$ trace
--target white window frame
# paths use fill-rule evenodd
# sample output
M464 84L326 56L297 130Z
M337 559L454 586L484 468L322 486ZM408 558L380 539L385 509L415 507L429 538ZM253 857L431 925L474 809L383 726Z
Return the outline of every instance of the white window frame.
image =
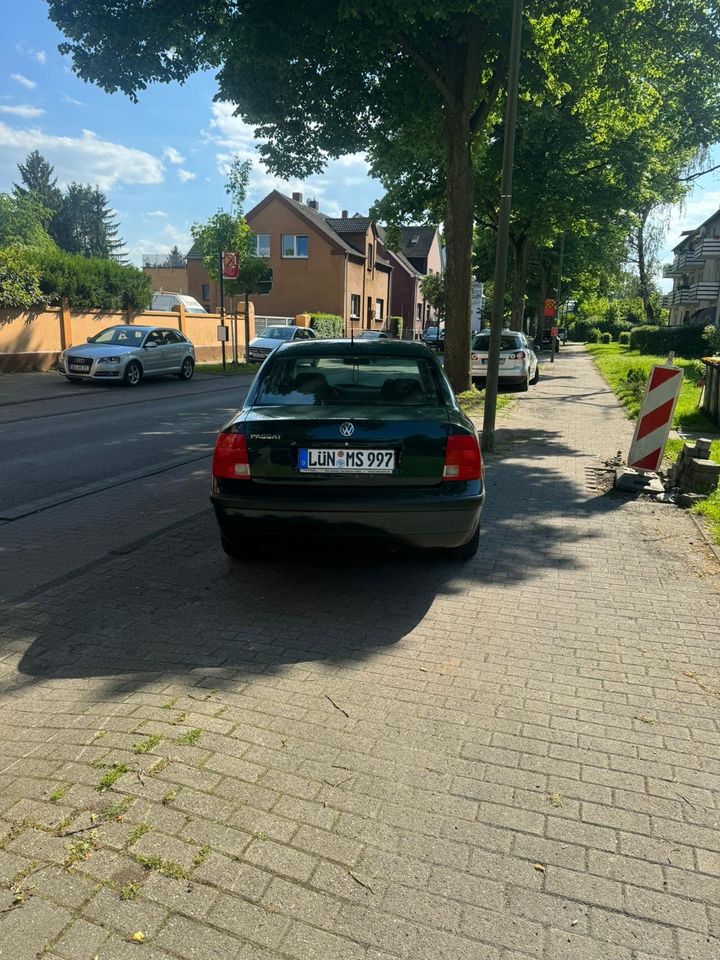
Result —
M256 257L264 258L266 259L271 257L271 243L269 234L256 234L253 239L254 241L254 247L253 252ZM266 248L267 246L267 252L260 252L260 240L263 239L267 241Z
M281 235L281 257L285 259L308 259L308 253L302 254L297 254L297 242L298 238L304 238L308 244L308 252L309 250L309 240L308 235ZM286 253L286 240L290 239L291 237L293 241L293 253Z
M376 298L374 306L374 319L377 321L382 321L384 318L384 300L381 298Z
M357 294L351 294L350 303L350 315L352 319L360 319L360 313L362 305L362 299L361 295ZM354 310L353 305L356 301L357 305L357 310Z

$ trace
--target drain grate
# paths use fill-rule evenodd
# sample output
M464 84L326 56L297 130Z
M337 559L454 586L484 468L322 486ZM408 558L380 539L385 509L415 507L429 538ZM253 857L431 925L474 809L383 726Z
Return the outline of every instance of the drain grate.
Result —
M600 493L605 493L612 489L614 485L615 475L615 467L603 466L585 466L585 481L587 489L593 492Z

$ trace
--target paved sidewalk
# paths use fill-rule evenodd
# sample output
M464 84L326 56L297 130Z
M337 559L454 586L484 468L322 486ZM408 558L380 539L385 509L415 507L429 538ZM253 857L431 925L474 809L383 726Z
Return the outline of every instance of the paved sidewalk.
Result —
M280 960L716 960L720 955L720 580L716 563L688 516L675 509L593 490L592 468L628 444L631 430L582 348L569 348L543 370L543 378L502 423L499 455L488 462L489 496L480 553L464 567L431 557L299 556L244 568L222 557L210 512L12 608L5 608L0 626L0 880L0 959L45 957L66 960ZM144 944L128 942L141 930Z

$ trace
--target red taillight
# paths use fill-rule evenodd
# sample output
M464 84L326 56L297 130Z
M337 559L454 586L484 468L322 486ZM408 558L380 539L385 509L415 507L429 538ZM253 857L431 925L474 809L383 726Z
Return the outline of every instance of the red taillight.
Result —
M477 435L463 434L448 436L443 473L443 481L465 481L481 479L483 475L483 464Z
M526 355L524 351L518 351L510 354L509 359L516 359L520 360L525 359Z
M248 455L247 440L246 435L230 432L224 432L218 436L215 447L212 465L212 474L214 478L231 479L250 479L250 471Z

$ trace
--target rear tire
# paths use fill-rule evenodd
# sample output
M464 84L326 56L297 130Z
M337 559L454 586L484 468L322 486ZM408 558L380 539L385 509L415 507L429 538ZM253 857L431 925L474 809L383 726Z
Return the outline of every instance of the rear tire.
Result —
M142 369L137 361L131 361L127 366L124 373L123 380L124 385L128 387L133 387L138 385L142 378Z
M460 562L468 561L474 557L478 550L479 545L480 525L478 524L471 538L464 544L458 547L450 548L445 550L445 555L450 559Z
M520 392L527 392L529 389L530 380L529 379L529 375L527 375L524 382L520 384L518 388Z
M195 364L191 357L186 357L183 362L180 370L178 374L178 379L185 381L189 381L193 376Z

